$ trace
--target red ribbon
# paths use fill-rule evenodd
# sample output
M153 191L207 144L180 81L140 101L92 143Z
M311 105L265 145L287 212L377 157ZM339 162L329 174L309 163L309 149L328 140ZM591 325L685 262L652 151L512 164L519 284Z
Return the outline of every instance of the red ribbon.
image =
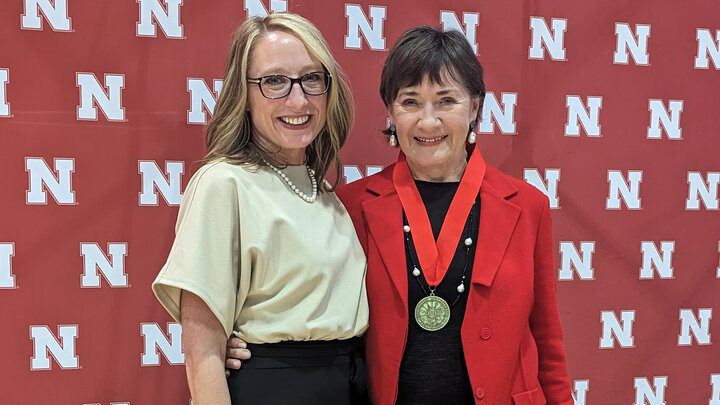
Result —
M480 189L486 170L486 165L480 153L475 146L444 220L436 243L427 212L409 168L404 153L401 152L393 172L393 182L400 199L412 232L416 253L426 280L429 286L437 286L442 280L446 274L455 252L460 237L473 204Z

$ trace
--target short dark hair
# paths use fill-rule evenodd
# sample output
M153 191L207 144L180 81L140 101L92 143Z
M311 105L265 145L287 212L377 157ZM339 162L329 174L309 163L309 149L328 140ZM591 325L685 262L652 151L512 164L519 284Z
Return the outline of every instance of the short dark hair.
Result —
M466 38L459 31L453 30L444 32L436 28L428 26L418 26L407 31L399 38L390 51L382 70L380 86L380 95L386 107L391 105L399 92L403 88L418 85L426 76L434 83L443 84L443 75L447 74L451 78L464 86L471 96L480 98L480 113L485 95L485 86L483 80L483 69Z

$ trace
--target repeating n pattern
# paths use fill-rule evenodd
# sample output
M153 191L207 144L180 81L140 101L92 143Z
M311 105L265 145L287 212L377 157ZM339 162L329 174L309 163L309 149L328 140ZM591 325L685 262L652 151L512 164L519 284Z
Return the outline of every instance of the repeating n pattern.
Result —
M720 348L712 339L720 330L712 315L719 310L720 264L720 165L716 93L720 86L720 41L719 4L696 6L661 0L652 16L635 10L609 10L601 3L492 4L469 1L411 3L395 0L359 4L333 1L322 9L294 0L247 0L204 3L175 0L137 0L133 2L75 2L64 0L18 0L2 8L0 30L5 40L0 58L1 210L5 215L0 231L0 298L10 310L0 311L4 347L8 349L0 379L16 382L3 391L3 403L140 404L158 400L158 387L184 386L181 325L172 322L152 297L149 286L169 250L175 216L189 178L200 165L203 132L221 91L226 47L233 29L243 18L288 10L308 17L320 27L353 84L359 118L343 155L342 184L374 174L393 161L397 151L385 146L380 130L386 126L386 113L376 93L381 64L394 40L406 29L423 23L462 32L486 68L487 94L476 132L486 160L544 192L553 210L558 288L575 404L631 403L657 405L671 403L720 405ZM190 404L188 389L172 388L161 394L163 404ZM50 381L59 381L52 389L33 389Z

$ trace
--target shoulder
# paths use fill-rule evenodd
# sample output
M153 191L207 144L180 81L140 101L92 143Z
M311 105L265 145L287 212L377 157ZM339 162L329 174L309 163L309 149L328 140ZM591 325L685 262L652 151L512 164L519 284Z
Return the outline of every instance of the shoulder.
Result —
M188 185L188 189L193 186L202 188L207 187L214 187L236 185L239 183L249 180L259 171L251 166L234 164L223 161L213 161L205 164L194 173Z
M197 181L205 181L209 182L240 178L249 175L252 171L252 167L245 165L240 165L222 161L214 161L205 164L199 168L193 177Z
M337 188L336 193L339 198L344 202L345 200L349 200L360 197L367 189L367 184L372 180L372 176L368 176L363 178L341 186Z
M502 172L493 166L487 165L486 176L484 180L485 184L495 192L522 208L536 210L541 210L549 206L549 201L546 195L532 185L522 180L513 177Z
M378 173L363 178L338 188L337 195L344 205L357 205L366 199L374 197L380 194L382 189L386 188L388 184L392 187L392 171L395 164L391 164Z
M216 204L222 201L237 201L239 194L242 194L241 190L247 188L247 184L252 181L253 172L247 167L221 161L208 162L202 166L194 173L189 181L183 196L183 201L189 204L193 201L197 202L204 201L211 204Z

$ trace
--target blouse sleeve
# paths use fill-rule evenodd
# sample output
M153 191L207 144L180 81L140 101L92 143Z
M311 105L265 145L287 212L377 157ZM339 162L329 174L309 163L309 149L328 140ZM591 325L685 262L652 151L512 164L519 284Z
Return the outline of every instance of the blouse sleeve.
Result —
M157 298L175 320L180 322L180 298L182 289L191 292L202 299L224 327L227 337L232 333L235 318L236 301L238 296L240 227L237 184L230 172L215 164L200 169L190 181L183 197L176 225L176 236L166 263L153 283L152 288Z

